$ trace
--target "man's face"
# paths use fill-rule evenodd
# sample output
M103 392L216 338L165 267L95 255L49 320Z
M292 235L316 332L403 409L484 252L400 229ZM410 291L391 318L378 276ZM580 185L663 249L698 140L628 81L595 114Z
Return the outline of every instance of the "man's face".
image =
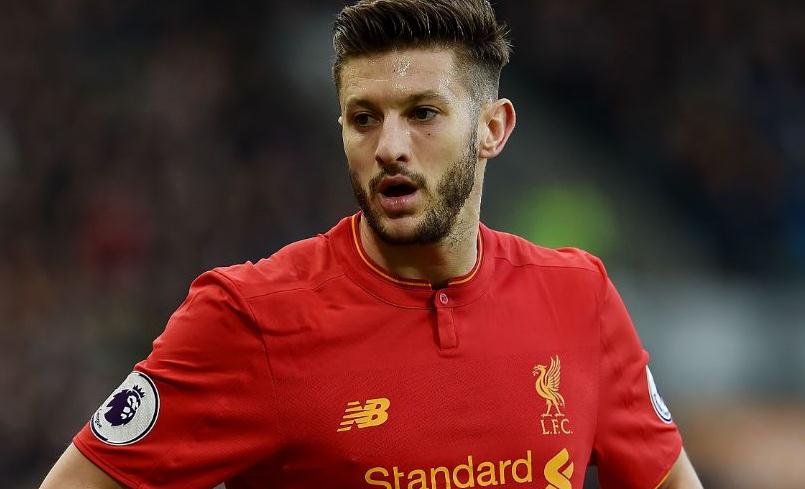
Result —
M444 49L410 49L351 59L342 67L340 92L342 136L354 192L365 218L377 236L388 244L428 244L438 242L449 233L459 219L474 185L478 160L477 137L478 108L462 80L456 73L453 51Z

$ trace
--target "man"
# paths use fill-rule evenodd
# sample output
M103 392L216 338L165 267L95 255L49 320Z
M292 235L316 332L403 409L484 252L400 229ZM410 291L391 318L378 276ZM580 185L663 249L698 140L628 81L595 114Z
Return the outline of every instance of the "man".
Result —
M486 0L368 0L344 9L336 19L334 77L341 107L340 125L352 183L361 212L346 218L324 235L290 245L264 261L211 271L198 278L149 355L99 408L46 478L43 488L211 487L225 480L231 488L458 488L491 486L581 488L587 464L597 464L603 488L695 488L701 486L682 448L680 437L647 369L647 358L621 301L599 260L576 249L548 250L487 228L478 222L485 165L502 151L516 123L512 102L497 97L499 75L510 54L506 34Z

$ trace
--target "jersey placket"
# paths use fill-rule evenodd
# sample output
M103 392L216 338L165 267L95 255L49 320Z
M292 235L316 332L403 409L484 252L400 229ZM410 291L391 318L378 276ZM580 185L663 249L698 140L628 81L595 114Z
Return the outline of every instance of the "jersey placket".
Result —
M450 305L450 298L446 292L437 290L432 299L436 310L437 332L440 350L455 349L458 345L458 339L453 314L453 309Z

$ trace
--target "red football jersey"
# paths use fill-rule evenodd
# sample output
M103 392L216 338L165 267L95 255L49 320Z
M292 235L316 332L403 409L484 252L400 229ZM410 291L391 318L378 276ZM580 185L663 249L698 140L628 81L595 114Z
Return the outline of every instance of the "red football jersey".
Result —
M577 249L550 250L480 225L478 262L470 273L435 291L425 282L398 278L373 263L362 249L357 230L360 214L342 220L329 233L290 245L264 261L209 271L193 282L188 297L171 318L150 354L103 404L73 441L81 452L120 483L137 488L205 488L226 480L228 488L347 488L424 489L498 486L559 489L582 488L586 465L597 464L602 487L652 489L662 481L680 453L681 438L647 371L648 354L643 350L623 304L599 260Z

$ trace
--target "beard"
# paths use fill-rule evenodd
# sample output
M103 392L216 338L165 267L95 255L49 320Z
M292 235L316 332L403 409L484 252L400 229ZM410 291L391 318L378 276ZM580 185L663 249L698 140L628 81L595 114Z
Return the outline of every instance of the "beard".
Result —
M405 164L383 166L380 173L371 179L368 186L373 196L381 180L386 176L401 175L410 179L428 199L423 216L410 233L402 234L394 234L384 225L380 210L373 207L370 203L369 195L360 183L355 172L350 171L351 183L355 197L367 222L375 233L383 242L393 245L427 245L439 242L449 235L458 221L459 214L474 187L478 153L476 132L473 127L468 136L464 153L451 165L436 185L436 193L431 192L423 175L410 171Z

